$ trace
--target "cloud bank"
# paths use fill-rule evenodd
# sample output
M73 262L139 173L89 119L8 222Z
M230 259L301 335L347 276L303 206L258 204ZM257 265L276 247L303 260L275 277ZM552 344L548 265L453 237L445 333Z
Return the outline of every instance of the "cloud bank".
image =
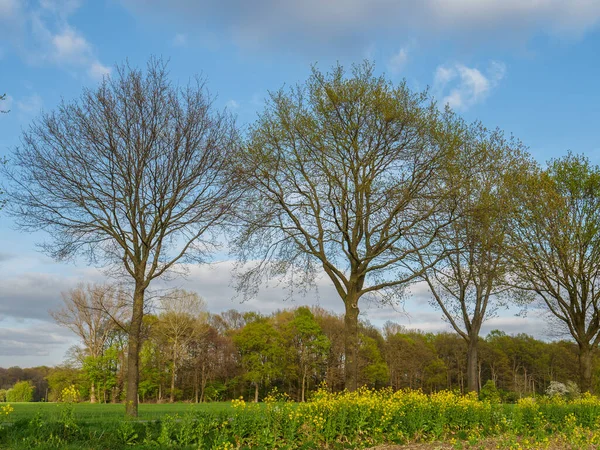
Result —
M344 46L369 43L375 35L383 35L392 39L407 33L434 36L451 33L458 35L477 35L478 39L499 33L505 38L512 34L527 36L540 32L579 35L596 26L600 19L600 2L585 0L539 0L533 1L511 0L318 0L293 1L259 0L250 2L242 0L133 0L121 0L122 4L137 16L164 19L169 17L182 23L194 24L195 28L226 35L239 45L245 47L260 47L269 46L284 47L317 44Z
M44 364L59 364L70 346L78 342L75 335L53 323L48 311L62 306L61 292L65 292L82 282L100 282L105 281L98 270L91 269L78 269L69 276L63 275L64 271L31 271L23 275L0 276L0 368L18 365L26 367ZM186 277L155 284L153 288L160 292L165 289L177 287L195 291L205 299L209 312L218 313L232 308L242 311L255 311L266 315L278 310L305 305L316 305L339 314L344 312L343 304L328 279L324 278L317 281L318 292L308 291L304 296L301 292L291 296L284 287L273 283L261 289L257 297L242 304L231 284L232 261L227 261L210 265L190 266ZM387 321L392 321L411 329L419 329L427 332L452 331L450 327L442 318L441 312L430 307L430 297L425 284L416 284L410 287L405 304L394 307L378 305L367 301L361 301L361 318L381 327ZM483 335L496 327L510 334L524 332L539 338L547 336L547 325L541 316L515 317L511 311L500 311L500 316L489 321L483 326ZM11 258L11 263L16 264L19 257Z

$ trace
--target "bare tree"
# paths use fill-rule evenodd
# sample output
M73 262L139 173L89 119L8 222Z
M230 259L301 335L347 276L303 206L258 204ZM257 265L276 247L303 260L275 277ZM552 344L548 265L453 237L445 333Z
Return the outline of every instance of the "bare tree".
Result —
M507 250L506 237L511 217L516 207L514 200L513 180L527 170L531 163L520 142L505 138L499 130L489 132L479 124L474 124L459 155L459 166L464 182L452 193L451 206L456 208L457 219L438 235L432 247L417 253L419 260L417 267L431 267L422 273L422 278L428 285L433 297L433 304L442 310L445 319L467 344L467 388L471 391L479 391L478 360L478 349L479 335L483 322L493 316L510 290L510 274L506 254ZM447 255L436 264L431 264L442 254Z
M240 264L238 288L247 295L254 295L264 278L283 277L293 286L308 286L322 270L329 278L345 306L345 384L347 389L357 389L357 373L359 300L369 295L377 301L392 301L419 274L406 270L407 257L419 249L427 248L447 220L438 221L437 212L442 202L442 192L451 188L440 175L450 162L452 153L459 143L462 124L449 112L441 113L425 94L414 94L403 84L394 87L382 77L376 77L370 64L355 66L349 78L339 66L326 76L315 69L306 83L288 91L282 90L272 94L261 117L251 129L248 147L242 158L244 177L250 193L242 220L244 226L235 243Z
M516 278L515 285L538 295L551 314L555 316L577 343L579 351L579 370L581 391L592 390L592 352L600 343L600 167L591 164L587 157L570 154L563 158L551 161L546 171L539 171L526 178L520 185L520 208L509 229L511 261Z
M161 312L158 317L159 320L156 326L159 333L163 335L171 347L171 362L172 360L171 376L170 403L174 402L175 398L175 384L177 371L180 361L184 354L188 349L188 345L193 341L202 330L201 324L207 323L206 305L205 301L196 293L178 289L160 298L160 302Z
M128 336L127 415L137 416L139 367L138 361L146 290L152 281L173 269L176 263L204 260L218 244L214 236L236 200L229 165L238 140L232 117L225 112L215 111L201 79L180 89L169 82L165 62L151 58L145 72L127 65L118 67L114 78L107 78L96 90L85 90L79 100L61 104L55 111L41 115L22 136L22 145L13 152L10 196L12 203L11 210L22 230L46 230L52 238L42 244L42 250L60 261L83 253L93 263L104 266L130 280L133 285L133 304Z
M116 327L123 325L127 319L126 312L128 305L125 293L114 286L108 285L81 285L66 293L62 293L64 305L61 309L50 312L56 323L71 330L82 340L84 347L82 356L96 358L102 355L109 337ZM90 403L96 403L95 385L92 381L90 392Z
M0 101L6 101L6 94L2 94L1 96L0 94ZM8 110L4 110L0 109L0 113L7 113L11 111Z

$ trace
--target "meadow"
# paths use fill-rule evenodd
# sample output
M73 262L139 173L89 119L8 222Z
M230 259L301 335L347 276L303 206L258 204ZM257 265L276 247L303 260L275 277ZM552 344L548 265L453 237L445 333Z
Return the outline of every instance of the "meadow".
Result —
M480 401L475 394L463 396L447 391L427 395L419 391L361 390L356 392L330 393L323 390L316 393L310 401L303 403L290 402L285 396L271 395L261 404L248 403L241 399L226 403L140 405L140 417L136 420L123 420L124 405L94 405L73 403L53 404L18 404L0 406L3 424L0 433L0 448L80 449L170 448L223 450L246 449L357 449L391 445L430 448L498 448L502 449L553 448L591 449L600 447L600 398L587 394L571 400L558 397L523 398L516 404L503 404L490 400Z
M191 403L139 404L139 421L154 421L159 420L166 415L205 413L213 413L231 410L231 402L214 402L197 404ZM88 423L122 421L125 413L125 405L120 403L110 404L92 404L86 403L76 403L72 405L74 415L78 421L83 421ZM10 403L14 410L10 415L11 421L30 420L39 415L46 419L59 416L65 408L65 403L27 402L29 403Z

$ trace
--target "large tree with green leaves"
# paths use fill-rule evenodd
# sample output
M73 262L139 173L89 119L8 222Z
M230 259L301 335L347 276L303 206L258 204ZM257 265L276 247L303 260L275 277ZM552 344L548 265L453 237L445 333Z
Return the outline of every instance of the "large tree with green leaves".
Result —
M145 71L127 66L119 66L114 77L105 78L98 88L84 91L79 100L63 103L55 110L42 115L23 133L20 145L13 153L9 172L11 210L21 228L28 231L46 230L50 238L41 246L45 252L59 260L84 255L92 263L108 268L112 273L124 276L132 286L131 318L128 326L127 415L137 416L140 347L147 292L151 282L171 271L177 263L205 260L218 243L214 235L235 203L235 190L230 163L237 144L237 134L232 117L228 113L216 111L201 79L179 88L169 81L166 63L151 58Z
M514 191L514 180L527 171L532 164L521 143L513 139L506 139L500 130L489 131L477 123L471 126L457 155L457 166L462 174L462 183L449 195L449 203L456 213L457 219L437 235L432 247L416 253L419 263L416 267L429 269L422 271L422 279L427 283L433 298L433 305L441 309L444 318L467 343L467 390L479 391L478 351L479 335L483 322L493 316L506 297L511 288L506 237L516 206ZM433 264L440 254L445 255L437 264Z
M452 189L449 180L441 176L452 162L452 156L461 139L462 125L449 111L441 112L425 93L414 93L403 83L394 85L381 76L376 76L372 64L366 63L354 67L350 75L339 65L326 75L315 69L305 83L289 90L281 90L271 94L264 111L251 129L241 165L248 192L246 214L241 218L242 228L235 245L241 262L240 289L253 296L266 277L284 277L293 285L309 286L320 273L329 278L345 306L345 384L348 389L357 389L359 336L358 321L360 300L368 296L381 303L398 299L403 289L420 274L406 269L409 255L430 246L438 232L450 221L451 217L440 218L438 213L445 194Z
M244 375L242 377L254 385L254 401L258 403L259 397L259 389L262 384L266 385L275 378L283 373L285 358L283 340L281 335L268 318L259 317L247 323L233 338L233 339L240 353L241 359L241 363L244 369Z
M288 356L291 360L291 364L296 373L294 374L300 382L300 393L299 400L305 402L305 394L311 377L319 372L325 365L330 347L331 343L317 322L311 310L307 307L299 307L293 312L293 316L289 322L283 327L283 334L289 346L290 351Z
M592 164L586 156L570 154L565 157L550 161L546 170L538 171L523 179L519 189L521 206L510 227L511 259L518 286L537 295L555 322L575 340L579 349L579 366L580 388L584 391L592 390L592 353L600 344L600 167Z

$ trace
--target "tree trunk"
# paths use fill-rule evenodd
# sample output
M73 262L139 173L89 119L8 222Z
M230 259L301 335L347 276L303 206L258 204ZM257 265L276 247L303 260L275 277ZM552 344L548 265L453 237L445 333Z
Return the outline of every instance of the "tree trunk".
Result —
M255 384L255 393L254 402L257 403L258 403L259 395L259 386L257 382L253 384Z
M589 345L583 344L579 344L579 365L580 387L581 392L592 392L592 382L591 384L592 376L591 349Z
M301 402L305 402L305 385L307 373L307 369L305 366L304 368L302 380L301 395Z
M176 372L175 357L175 353L174 355L174 359L172 367L171 382L170 397L169 399L170 403L174 403L175 397L175 384Z
M355 391L358 387L358 323L359 309L357 304L358 300L357 296L353 296L349 294L345 300L345 316L344 320L345 326L345 388L349 391Z
M205 388L207 383L206 368L206 364L204 360L202 364L201 377L201 383L200 381L201 390L200 401L204 403L205 401Z
M481 374L482 370L482 363L479 359L478 362L478 391L480 391L482 387L482 378Z
M140 282L136 281L136 284L133 297L133 311L131 323L128 335L128 350L127 373L126 416L134 417L138 417L138 395L139 373L139 352L141 344L141 333L143 316L144 296L145 287Z
M477 336L473 337L470 337L468 343L467 366L467 389L469 392L473 391L478 393L478 361L477 357L478 345L478 340Z
M95 392L95 384L92 380L90 388L90 402L91 404L95 404L97 401L96 395Z
M196 365L196 367L194 377L194 387L195 399L195 403L198 404L200 399L199 392L199 374L198 365Z

